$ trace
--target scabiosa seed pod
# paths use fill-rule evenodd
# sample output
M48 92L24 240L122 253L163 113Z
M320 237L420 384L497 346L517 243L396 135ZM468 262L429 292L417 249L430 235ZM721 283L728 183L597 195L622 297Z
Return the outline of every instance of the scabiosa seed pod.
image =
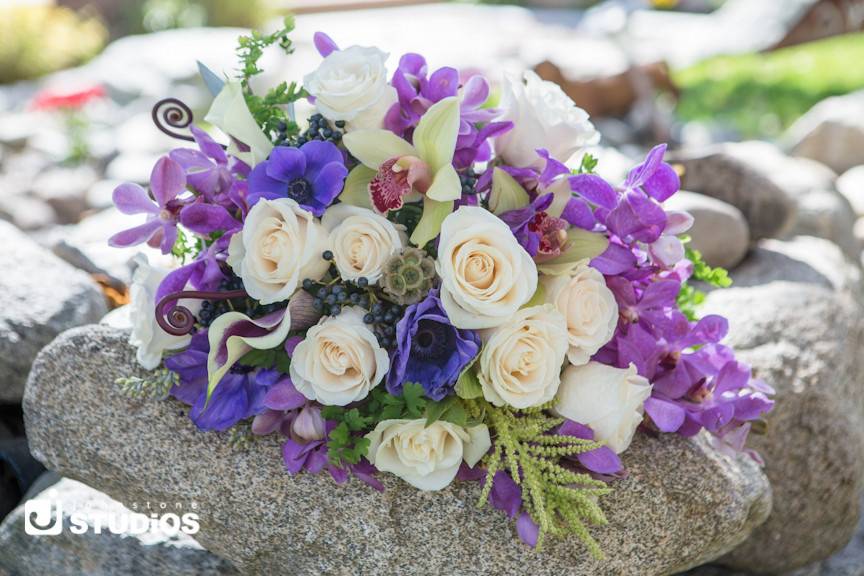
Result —
M399 254L392 257L385 263L381 284L383 291L395 302L402 305L414 304L423 299L432 288L435 275L435 267L434 260L425 254L422 250L408 247Z

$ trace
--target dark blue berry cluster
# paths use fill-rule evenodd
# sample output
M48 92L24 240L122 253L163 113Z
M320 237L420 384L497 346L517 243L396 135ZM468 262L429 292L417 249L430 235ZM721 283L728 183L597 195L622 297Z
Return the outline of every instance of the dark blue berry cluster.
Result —
M329 121L320 114L315 114L309 118L309 126L306 131L293 138L288 134L288 125L284 122L279 124L278 129L278 134L275 142L277 146L286 145L300 146L310 141L316 140L323 141L327 141L337 144L341 141L343 134L345 125L345 121L340 120L334 122L332 126Z
M473 195L477 193L476 185L478 178L477 174L471 169L459 173L460 180L462 187L462 195Z
M201 308L197 316L198 322L202 327L209 327L216 318L229 311L239 311L252 318L259 318L286 306L288 302L280 302L264 305L248 297L223 300L206 300L202 302ZM218 291L230 291L243 289L242 279L232 274L220 283Z
M386 349L393 349L396 345L396 326L404 315L405 307L397 304L384 301L380 301L375 303L363 319L366 324L370 326L378 341L380 346Z
M314 296L313 307L316 311L329 316L338 316L344 306L358 306L365 309L369 309L370 303L370 296L368 292L368 282L365 278L361 278L356 281L342 281L337 283L327 284L316 283L309 279L303 280L303 289Z

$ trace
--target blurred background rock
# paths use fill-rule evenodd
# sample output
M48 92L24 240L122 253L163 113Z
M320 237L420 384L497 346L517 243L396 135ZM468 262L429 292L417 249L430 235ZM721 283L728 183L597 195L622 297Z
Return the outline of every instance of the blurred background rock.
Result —
M146 182L155 159L179 144L155 130L149 117L153 104L163 97L179 97L201 118L211 99L197 73L196 59L220 73L233 74L235 38L250 28L270 28L288 10L297 14L296 53L289 60L269 53L261 84L300 78L320 61L310 39L316 30L326 30L340 45L375 44L390 52L390 69L403 52L422 52L433 67L446 65L483 70L494 83L501 73L531 69L555 83L591 114L603 138L595 153L600 174L616 182L654 143L667 142L688 193L673 198L674 205L697 214L692 243L711 263L729 267L740 287L709 301L746 327L735 333L760 369L782 380L777 427L820 449L828 465L790 474L799 446L771 437L759 449L776 457L765 470L774 485L774 514L741 550L719 560L739 571L710 565L692 574L746 576L747 571L802 576L864 576L864 532L856 533L864 447L864 378L858 365L841 366L830 351L855 349L864 291L859 281L864 227L864 0L544 0L435 3L411 0L0 0L0 221L0 267L0 518L15 508L43 468L28 452L20 404L27 375L37 352L68 328L99 321L109 311L125 303L135 249L108 249L105 239L130 224L111 204L112 189L121 181ZM0 528L0 574L83 573L122 574L131 564L119 562L115 539L66 541L36 545L20 537L21 507ZM152 564L163 574L230 573L230 567L192 542L151 547L129 540L122 553L136 565ZM800 325L794 335L780 337L775 307L793 309L815 287L823 291L810 299L827 312L821 326ZM818 436L804 416L811 402L840 423ZM108 495L66 483L64 497L108 502ZM779 346L762 355L762 340ZM792 552L776 543L795 542Z

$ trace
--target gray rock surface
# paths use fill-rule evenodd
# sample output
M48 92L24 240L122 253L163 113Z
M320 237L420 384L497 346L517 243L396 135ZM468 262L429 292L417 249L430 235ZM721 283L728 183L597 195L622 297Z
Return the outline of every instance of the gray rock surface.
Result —
M732 460L708 447L704 441L640 436L623 458L631 474L604 503L611 525L593 531L608 555L606 562L593 561L575 541L550 543L540 554L519 543L507 518L492 509L476 509L477 483L457 483L438 493L419 492L389 474L380 476L388 490L382 495L356 481L337 487L328 477L288 476L282 468L279 443L274 437L260 440L247 452L232 451L224 435L198 432L176 402L133 401L120 394L112 383L116 377L139 373L125 332L106 326L90 326L68 331L43 351L32 372L23 404L32 451L58 473L94 484L125 504L145 498L169 501L194 499L199 505L202 526L197 541L249 574L276 574L292 567L291 574L530 574L655 575L673 573L708 561L739 544L770 512L770 487L754 462L746 458Z
M784 573L780 576L864 576L864 517L862 517L853 538L845 548L827 559L799 569ZM678 576L758 576L751 572L744 572L715 565L710 565L697 568Z
M842 173L856 166L864 164L864 90L843 95L827 98L814 106L791 126L785 137L786 144L794 155L814 159L830 167L838 173Z
M846 197L833 189L822 190L814 190L798 199L798 216L792 230L792 235L804 235L813 236L830 240L839 246L848 257L855 258L861 253L854 232L856 217L853 209Z
M864 165L853 167L845 172L837 179L836 186L838 191L845 196L855 211L857 216L864 216Z
M802 237L789 242L769 241L762 242L733 273L734 287L710 293L704 311L724 314L730 319L730 334L726 341L735 348L740 359L751 364L757 374L777 388L776 407L768 417L768 432L762 436L751 435L751 445L763 456L774 495L774 509L767 522L755 530L750 538L721 562L737 569L769 573L789 571L823 559L844 547L855 530L859 516L859 494L864 474L864 383L862 379L864 316L861 309L860 269L847 264L840 250L828 241Z
M58 503L63 530L59 535L33 536L25 534L25 512L23 504L14 510L0 525L0 568L18 576L128 576L132 574L146 576L230 576L237 573L230 563L206 551L190 536L183 533L175 534L152 528L143 534L112 533L107 526L124 527L131 510L108 496L82 483L68 479L61 479L32 497L36 499L49 499ZM78 527L86 523L87 529L83 534L71 533L73 513ZM55 507L54 520L58 518ZM101 533L95 533L98 525Z
M20 402L30 365L40 349L51 341L61 332L69 328L98 321L106 312L104 297L95 282L87 275L73 268L28 238L11 224L0 222L0 245L10 248L0 252L0 268L4 271L0 278L0 402Z
M681 163L684 168L682 188L727 202L740 210L749 224L751 240L781 236L794 224L796 208L792 195L779 183L774 181L771 174L760 169L760 159L741 153L740 144L725 144L670 155L670 161Z
M707 263L712 266L718 266L730 269L737 265L745 256L750 242L749 228L746 221L740 211L732 205L712 197L680 190L663 204L668 209L688 211L694 218L694 225L687 233L692 239L691 246L700 252Z

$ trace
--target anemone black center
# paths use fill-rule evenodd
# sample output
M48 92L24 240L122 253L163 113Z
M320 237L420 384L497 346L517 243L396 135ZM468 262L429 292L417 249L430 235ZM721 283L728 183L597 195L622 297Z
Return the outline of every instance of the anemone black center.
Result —
M448 351L452 350L454 337L452 328L441 323L430 320L420 320L418 323L418 328L412 340L412 347L411 345L412 356L425 360L435 360L445 357Z
M312 185L306 180L302 178L298 178L287 184L287 197L300 203L304 203L311 199L312 193Z

